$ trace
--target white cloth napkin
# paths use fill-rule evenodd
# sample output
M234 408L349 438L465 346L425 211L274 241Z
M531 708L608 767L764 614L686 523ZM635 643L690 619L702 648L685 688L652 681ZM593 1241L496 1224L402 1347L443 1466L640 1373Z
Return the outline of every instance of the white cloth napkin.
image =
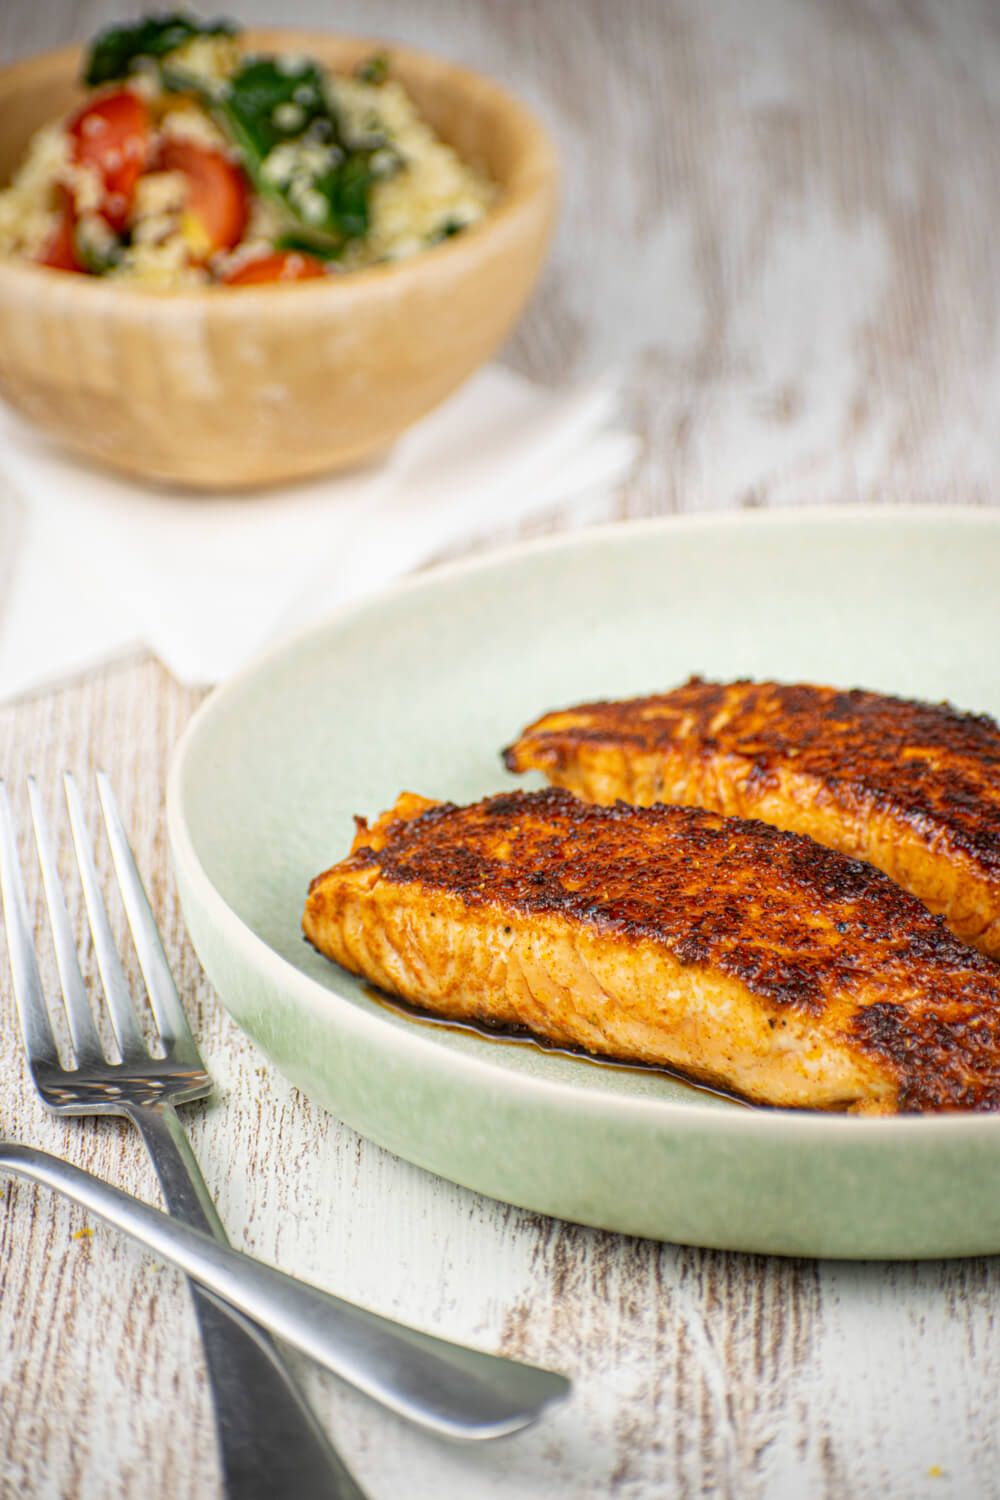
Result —
M549 391L504 368L488 367L407 434L380 464L303 485L240 497L207 498L143 486L84 465L48 444L7 411L0 416L0 474L20 503L16 514L8 507L0 540L0 700L147 647L184 683L207 684L222 680L275 637L426 562L446 548L557 506L591 506L624 477L636 458L637 439L612 425L618 398L608 380L571 393Z

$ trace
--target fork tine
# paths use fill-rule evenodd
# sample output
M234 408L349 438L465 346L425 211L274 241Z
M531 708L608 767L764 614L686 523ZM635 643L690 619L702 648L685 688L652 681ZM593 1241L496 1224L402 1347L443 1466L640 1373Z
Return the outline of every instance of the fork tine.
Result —
M109 778L105 772L97 771L97 782L107 833L124 906L159 1033L170 1057L200 1068L202 1063L165 954L157 924L123 824Z
M139 1027L133 1002L113 936L102 895L78 789L71 773L65 772L64 784L72 834L98 967L113 1029L123 1062L148 1061L149 1052Z
M57 963L74 1053L78 1068L105 1064L104 1052L92 1015L79 963L78 953L55 860L53 856L44 807L37 783L33 776L28 776L28 790L36 843L53 938Z
M5 784L0 780L0 883L15 997L30 1067L46 1066L59 1069L61 1065L42 988L15 837L12 813Z

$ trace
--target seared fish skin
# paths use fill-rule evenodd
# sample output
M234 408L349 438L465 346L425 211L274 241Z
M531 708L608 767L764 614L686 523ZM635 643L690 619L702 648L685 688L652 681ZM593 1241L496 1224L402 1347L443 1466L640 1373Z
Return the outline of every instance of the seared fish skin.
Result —
M540 1036L615 1058L669 1066L763 1104L879 1112L1000 1109L1000 967L955 939L939 919L873 867L771 826L676 806L594 805L553 788L497 795L464 808L405 794L370 827L360 820L350 855L312 882L303 919L304 933L320 952L381 988L447 1017L526 1027Z
M877 866L946 920L954 934L991 956L1000 958L1000 729L990 717L961 713L947 704L932 705L868 692L810 685L741 681L719 684L696 678L664 695L614 702L596 702L550 713L530 725L503 755L510 771L540 770L554 783L600 804L622 799L642 805L669 802L767 821Z

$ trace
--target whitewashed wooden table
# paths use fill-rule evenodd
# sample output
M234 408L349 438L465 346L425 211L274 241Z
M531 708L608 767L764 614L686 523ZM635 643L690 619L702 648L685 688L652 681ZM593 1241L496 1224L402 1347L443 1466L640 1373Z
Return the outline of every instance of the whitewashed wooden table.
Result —
M479 65L520 89L552 123L567 167L562 230L544 283L507 356L527 372L556 381L614 363L623 369L630 419L647 441L642 466L609 515L857 499L994 503L1000 493L1000 14L994 0L679 3L426 0L416 11L400 0L284 0L279 18L424 43ZM1000 1497L1000 1261L858 1266L765 1260L639 1242L542 1219L474 1196L402 1163L354 1135L284 1082L228 1020L200 974L181 923L163 833L163 789L171 750L198 700L150 660L138 660L0 711L0 767L12 782L108 766L117 784L199 1038L220 1088L213 1106L187 1115L207 1177L235 1242L312 1280L445 1333L565 1368L577 1381L573 1403L537 1430L501 1444L467 1450L435 1443L311 1371L311 1396L373 1500L577 1497L843 1497L861 1500ZM58 1200L9 1183L0 1202L0 1492L6 1497L213 1497L219 1494L210 1413L190 1308L180 1279ZM156 1189L140 1145L123 1126L63 1126L45 1115L27 1085L5 977L0 986L0 1132L48 1147L151 1199ZM0 54L4 59L84 36L129 5L6 0L0 9ZM280 11L262 0L228 7L246 20L277 19Z

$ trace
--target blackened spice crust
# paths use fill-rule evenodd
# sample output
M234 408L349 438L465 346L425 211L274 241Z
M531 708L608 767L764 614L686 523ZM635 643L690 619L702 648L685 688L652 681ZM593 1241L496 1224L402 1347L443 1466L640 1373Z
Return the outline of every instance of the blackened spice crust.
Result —
M380 880L446 891L470 908L490 907L503 916L555 915L571 924L638 944L655 943L684 965L708 968L733 978L769 1004L820 1018L835 1012L855 1046L889 1063L899 1082L903 1109L1000 1109L1000 966L955 939L941 921L877 869L767 824L676 806L595 806L552 787L541 792L509 792L466 807L441 802L413 818L381 825L377 849L361 844L345 864L356 869L378 867Z
M733 756L746 764L749 790L775 789L780 771L789 767L823 785L833 801L849 814L888 813L927 840L942 840L1000 881L1000 728L989 716L961 712L948 703L933 704L856 689L742 680L721 683L695 678L665 694L627 700L588 703L544 718L524 731L520 741L503 752L511 771L569 763L580 745L611 746L634 752L682 752L693 760Z

